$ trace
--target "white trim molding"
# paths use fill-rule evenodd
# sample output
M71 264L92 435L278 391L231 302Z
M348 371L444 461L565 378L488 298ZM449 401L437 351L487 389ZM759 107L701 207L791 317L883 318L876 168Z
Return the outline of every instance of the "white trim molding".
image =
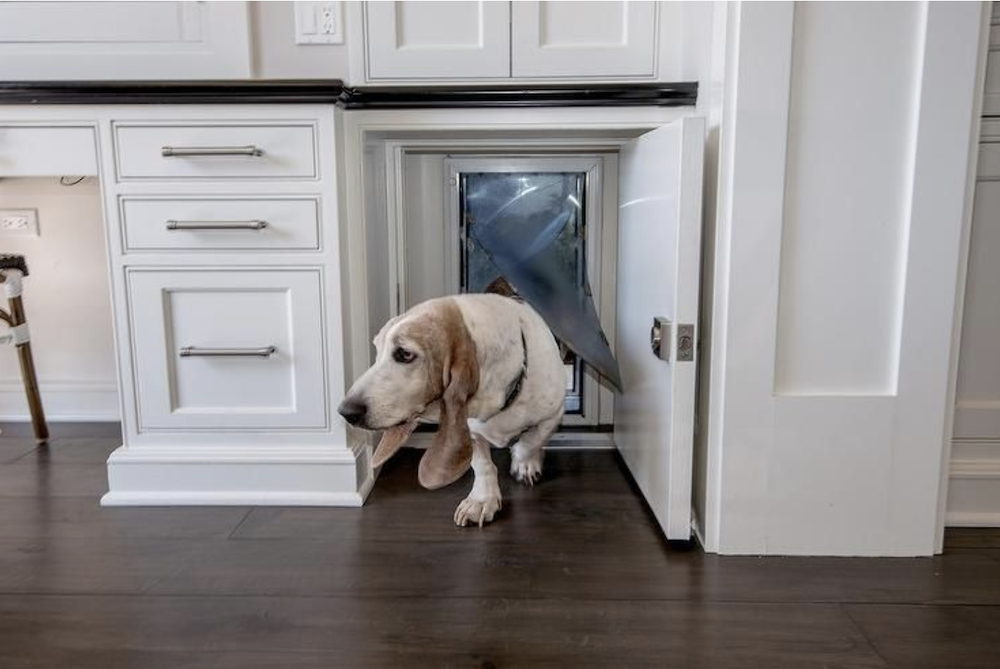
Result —
M953 444L953 457L950 464L948 502L945 518L945 526L982 527L1000 527L1000 437L975 439L954 439Z
M114 422L120 420L120 407L117 383L113 379L93 381L67 380L40 381L40 391L47 420L54 422ZM20 380L1 380L0 385L0 421L18 422L31 420L23 386Z

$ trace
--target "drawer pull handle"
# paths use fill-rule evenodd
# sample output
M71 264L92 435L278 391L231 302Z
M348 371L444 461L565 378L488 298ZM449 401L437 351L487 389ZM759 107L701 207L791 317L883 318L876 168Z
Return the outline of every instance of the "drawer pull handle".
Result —
M276 346L270 346L255 348L203 348L191 346L182 347L179 351L180 357L254 357L267 358L276 353Z
M166 223L166 230L255 230L257 231L265 229L268 225L267 221L263 220L230 221L224 220L214 221L192 220L168 220Z
M259 157L264 155L264 149L249 144L248 146L216 146L194 147L179 147L165 146L161 147L161 155L164 157L190 157L213 156L240 156Z

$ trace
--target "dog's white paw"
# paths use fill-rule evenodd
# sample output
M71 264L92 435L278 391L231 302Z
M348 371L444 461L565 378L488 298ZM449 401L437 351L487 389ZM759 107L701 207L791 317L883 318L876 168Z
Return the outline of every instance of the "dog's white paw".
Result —
M525 485L532 486L541 478L542 472L543 453L540 449L536 449L531 455L523 456L515 449L512 455L510 474L517 480Z
M458 505L454 517L456 525L465 527L468 523L477 524L482 527L484 523L493 521L495 515L502 507L502 501L500 494L488 495L480 498L472 493Z

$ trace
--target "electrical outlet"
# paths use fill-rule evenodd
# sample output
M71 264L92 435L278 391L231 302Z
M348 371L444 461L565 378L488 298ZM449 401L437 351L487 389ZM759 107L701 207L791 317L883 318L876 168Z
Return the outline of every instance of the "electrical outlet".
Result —
M37 210L33 209L23 209L19 210L0 210L0 235L7 236L39 236L38 219Z
M343 15L342 2L336 1L298 1L294 3L296 30L296 43L301 45L320 44L344 44Z

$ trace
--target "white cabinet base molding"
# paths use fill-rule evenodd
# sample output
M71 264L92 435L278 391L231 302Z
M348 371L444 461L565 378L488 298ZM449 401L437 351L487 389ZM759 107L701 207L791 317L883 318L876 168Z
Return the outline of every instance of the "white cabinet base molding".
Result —
M356 461L350 450L334 450L327 447L293 447L279 449L235 447L195 448L120 448L113 452L108 461L109 492L101 500L102 506L217 505L260 506L265 505L347 506L360 507L373 484L373 477L360 475L359 462L367 469L367 458Z

